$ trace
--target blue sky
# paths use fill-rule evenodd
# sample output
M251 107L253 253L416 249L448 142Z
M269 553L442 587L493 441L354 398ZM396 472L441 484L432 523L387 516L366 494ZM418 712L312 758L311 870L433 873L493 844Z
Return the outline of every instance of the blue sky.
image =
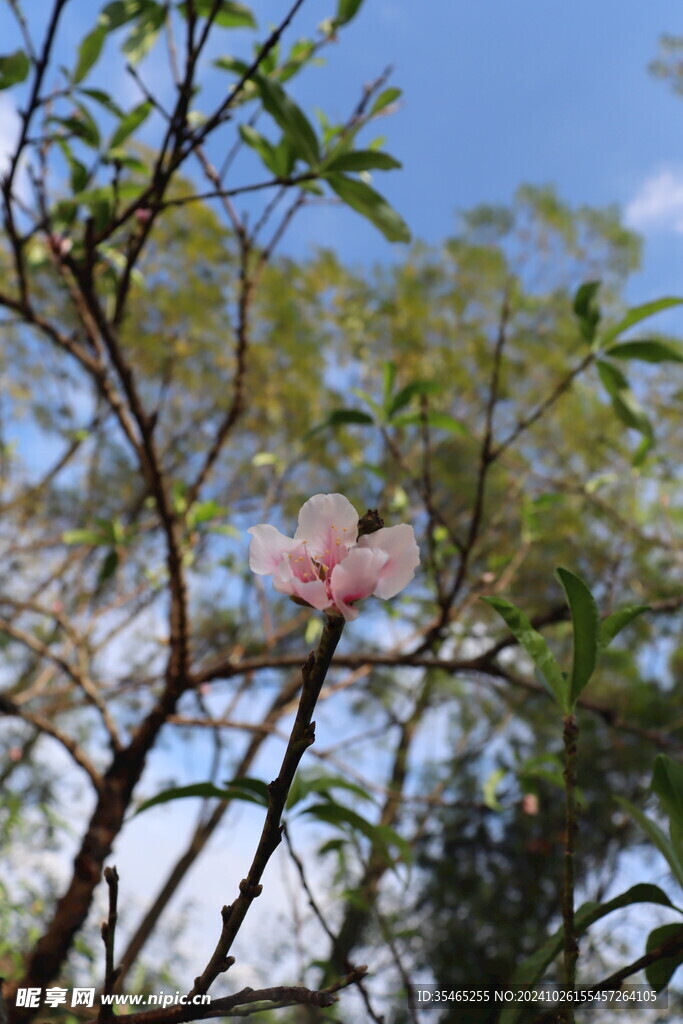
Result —
M393 82L405 90L400 112L382 122L387 148L403 162L404 170L376 176L375 183L400 210L416 236L434 243L454 229L457 211L481 202L508 202L520 183L555 184L561 197L575 204L619 204L631 225L646 235L645 269L632 285L634 299L680 290L680 267L683 245L683 101L646 72L661 33L683 31L680 5L671 0L624 4L623 0L576 0L571 5L554 0L480 0L476 3L436 0L421 5L412 0L365 0L358 17L326 52L327 66L305 73L293 90L309 114L317 105L333 118L344 118L358 98L362 84L376 77L389 63L395 67ZM395 259L401 253L350 211L317 209L305 212L283 245L288 252L303 256L317 244L333 244L345 259L367 261ZM73 67L77 42L94 23L98 5L72 0L63 19L58 57ZM334 10L334 0L307 0L294 23L288 39L310 35L319 21ZM108 60L99 71L100 82L112 88L120 102L135 102L133 83ZM218 31L211 54L242 52L253 43L251 33ZM262 33L290 7L284 0L258 0L253 5ZM163 89L165 55L161 46L142 66L148 81ZM204 79L208 100L216 99L227 81L221 73L209 72ZM7 136L13 118L6 101L0 105L0 136ZM6 4L0 14L0 38L8 38L11 17ZM33 17L38 9L29 4L26 8Z
M555 184L561 197L575 204L619 204L630 224L645 236L644 271L632 284L633 300L680 290L683 249L683 100L647 72L662 32L683 33L680 4L669 1L624 4L623 0L578 0L570 5L553 0L481 0L475 3L435 0L422 6L410 0L366 0L360 14L341 36L337 47L327 52L327 67L312 72L297 85L297 97L308 110L317 104L332 115L344 116L358 94L359 84L372 79L388 64L395 66L394 81L404 89L402 109L382 124L388 150L403 162L404 170L376 177L376 184L403 214L415 235L434 243L454 229L457 211L481 202L508 202L520 183ZM345 212L325 217L312 212L298 226L288 245L299 253L320 239L336 244L345 258L386 260L394 255L380 236ZM301 13L299 25L327 6L313 0ZM257 5L266 12L263 21L274 18L284 4L271 2Z

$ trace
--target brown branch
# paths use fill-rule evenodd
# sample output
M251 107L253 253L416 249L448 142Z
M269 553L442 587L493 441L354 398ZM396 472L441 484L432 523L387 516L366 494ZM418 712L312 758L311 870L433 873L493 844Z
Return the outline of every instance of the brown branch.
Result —
M240 894L232 905L222 908L223 928L215 950L202 974L196 979L190 996L206 992L218 975L230 967L229 951L252 903L262 890L261 879L266 866L281 840L281 816L298 766L307 748L315 741L315 727L312 718L321 689L345 624L343 617L326 615L322 635L316 652L311 654L302 670L303 685L297 713L277 778L268 787L269 799L266 817L256 851L246 878L240 884Z
M185 1024L192 1021L224 1017L248 1016L256 1012L298 1005L317 1007L330 1007L337 1001L336 993L354 983L368 972L366 966L358 966L334 984L318 991L299 986L277 986L256 990L247 987L232 995L213 1000L205 1004L194 1004L190 1002L167 1009L160 1009L120 1015L116 1018L131 1024ZM239 1007L253 1006L242 1014Z
M51 720L40 714L27 711L5 696L0 695L0 716L14 716L30 724L59 742L79 767L84 770L89 777L97 793L102 793L103 779L94 766L81 750L77 743L59 729Z
M118 917L117 910L118 888L118 874L115 867L106 867L104 871L104 876L109 892L109 909L107 921L102 924L101 933L105 948L105 978L103 992L108 996L112 994L118 973L114 967L115 939L115 934ZM111 1020L114 1015L112 1006L102 1004L99 1016L100 1022Z
M153 902L135 931L121 960L120 986L155 928L170 899L218 827L232 804L229 799L217 803L208 820L197 825L184 851L175 863ZM298 673L285 683L274 699L264 718L262 728L253 736L234 773L237 779L247 774L256 757L269 730L287 710L300 688L300 674ZM301 664L303 658L298 658L297 665Z
M589 366L595 361L596 354L590 351L574 368L571 372L562 379L545 399L538 404L527 416L520 420L510 433L492 452L492 458L496 459L519 438L521 434L537 422L569 389L576 378Z
M683 951L683 934L678 934L667 941L639 958L630 964L622 968L588 988L589 993L607 989L617 989L625 979L655 963L662 959L675 956Z

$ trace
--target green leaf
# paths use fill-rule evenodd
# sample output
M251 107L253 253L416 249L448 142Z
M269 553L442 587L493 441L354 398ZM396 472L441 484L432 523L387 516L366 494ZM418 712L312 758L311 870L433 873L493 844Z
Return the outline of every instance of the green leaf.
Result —
M100 23L87 35L83 39L79 47L77 63L72 78L74 84L81 82L95 63L99 57L109 30L107 24Z
M595 922L615 911L638 903L650 903L677 909L662 890L654 885L642 883L636 885L613 899L601 904L591 901L582 905L575 914L575 927L577 934L584 932ZM540 981L548 967L562 951L564 930L561 926L531 957L526 959L514 973L509 987L532 987ZM516 1024L525 1012L526 1003L507 1004L500 1017L499 1024Z
M343 425L370 425L374 423L373 419L370 415L359 410L351 409L339 409L333 411L324 422L310 429L304 436L303 440L307 440L324 430L330 428Z
M22 50L18 50L13 53L5 56L0 56L0 90L6 89L16 84L24 81L28 75L30 68L30 62L26 53Z
M326 425L332 427L347 424L355 424L370 425L374 423L372 416L359 410L351 409L339 409L333 411L326 422Z
M98 89L88 88L80 88L78 92L94 100L119 119L125 116L121 109L106 92Z
M342 25L348 23L355 17L359 10L363 0L338 0L337 11L334 21L338 25Z
M535 630L526 615L512 603L497 597L484 597L480 599L492 607L504 620L519 643L531 658L539 672L546 687L563 711L568 712L572 709L569 693L569 685L542 635Z
M484 804L491 810L495 811L499 811L503 809L497 797L497 791L501 781L505 778L506 770L502 768L498 768L491 772L484 782L482 787Z
M341 776L321 775L317 774L311 775L301 772L296 775L288 796L286 807L290 809L312 794L323 794L327 796L334 791L340 789L351 792L362 800L370 801L371 797L363 788ZM319 624L320 619L313 619L314 623Z
M637 807L629 801L621 797L615 797L617 803L629 813L666 860L679 886L683 889L683 863L676 848L660 827L650 819Z
M659 993L669 982L676 969L683 963L683 948L679 952L662 958L649 965L645 970L645 975L648 983ZM671 923L655 928L648 936L646 943L646 953L650 953L664 945L677 940L683 941L683 926L677 923Z
M604 360L597 362L598 372L602 382L611 398L614 410L619 419L627 426L638 431L646 437L652 439L653 433L651 424L647 415L631 390L627 380L623 374L615 365Z
M443 429L463 437L469 435L466 426L459 420L445 413L429 410L427 413L426 419L429 426L439 429ZM422 413L418 412L414 412L398 416L392 418L391 422L396 426L413 425L418 425L422 423L423 419Z
M651 784L651 788L658 798L662 808L669 818L679 829L683 827L683 766L674 761L669 757L660 753L655 759Z
M602 347L606 346L616 337L632 326L663 310L674 307L683 303L683 299L675 297L666 297L637 306L631 309L622 320L601 335L600 342Z
M410 403L415 397L422 396L428 396L432 394L438 394L442 389L442 384L436 381L419 380L410 383L397 392L389 406L388 415L390 419L399 411Z
M387 203L385 199L364 182L335 173L325 173L325 177L333 191L348 205L372 222L390 242L410 242L410 230L398 213Z
M151 101L144 101L124 116L122 120L114 132L109 142L109 149L117 148L123 142L144 122L151 112L153 108Z
M376 169L385 170L397 169L401 167L401 163L386 153L370 150L358 150L351 152L343 153L331 159L329 163L325 163L325 169L329 171L350 172Z
M160 29L166 19L166 8L162 5L149 0L144 5L143 12L136 20L136 24L124 43L122 50L127 56L131 64L137 63L147 54L154 44Z
M205 799L214 798L226 801L234 800L252 803L262 806L268 806L268 790L266 784L260 780L248 778L242 778L233 780L225 789L220 788L209 782L198 783L180 787L172 787L143 802L135 811L135 816L154 806L180 799L193 798L199 797Z
M344 830L349 829L353 832L357 832L364 836L372 843L373 847L381 852L389 863L395 859L390 851L392 846L400 849L402 860L406 852L406 841L392 829L386 826L376 825L368 821L356 812L345 806L337 803L328 802L320 804L316 804L303 810L301 814L340 828Z
M221 0L216 14L213 20L213 24L228 28L238 28L243 27L257 29L257 24L253 12L246 5L230 0ZM193 6L195 12L199 17L208 18L211 14L215 5L214 0L194 0ZM187 3L180 3L177 8L183 17L187 18Z
M66 531L62 535L62 542L68 545L80 545L97 546L109 543L109 538L99 531L88 529L75 529Z
M100 18L109 25L109 31L114 30L145 14L151 8L158 6L153 0L113 0L103 8Z
M107 554L103 562L98 575L98 585L101 585L114 575L118 567L119 561L119 557L116 549L112 549Z
M606 349L606 353L611 357L623 359L634 359L651 363L672 362L683 363L683 352L677 347L670 343L654 339L639 339L615 344Z
M222 70L225 70L241 77L247 72L249 66L246 62L231 56L224 56L213 60L213 66Z
M371 114L377 114L391 104L400 98L403 91L399 88L391 87L380 93L374 101L371 108Z
M645 612L650 610L650 606L646 605L639 605L635 606L628 606L618 610L611 614L601 621L600 625L598 645L600 653L607 648L614 638L627 626L636 618Z
M213 499L208 500L197 504L192 505L188 512L187 517L188 524L192 526L196 526L214 519L219 518L225 515L227 511L226 507L221 506Z
M266 167L276 176L287 176L281 172L282 168L282 162L276 149L268 140L251 126L243 124L239 126L239 132L243 141L258 153Z
M591 677L595 668L598 653L599 615L597 605L589 589L580 577L563 568L557 568L556 574L562 585L570 608L573 627L573 661L569 695L572 707Z
M70 181L72 193L78 193L82 191L86 188L89 177L88 169L79 161L74 157L68 144L62 139L58 139L57 142L69 166L70 172Z
M579 322L579 328L583 337L589 344L593 342L601 316L600 310L597 301L597 294L601 285L601 281L591 281L583 284L579 287L574 297L573 310Z
M280 86L261 75L255 74L253 79L259 90L264 107L280 127L298 155L311 166L317 166L320 157L318 140L314 129L305 114Z

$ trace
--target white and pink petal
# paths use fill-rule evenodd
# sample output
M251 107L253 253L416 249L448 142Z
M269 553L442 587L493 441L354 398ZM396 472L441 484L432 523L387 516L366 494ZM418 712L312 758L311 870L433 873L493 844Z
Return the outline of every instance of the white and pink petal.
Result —
M333 568L330 578L330 591L335 606L348 622L357 617L358 611L352 604L369 596L374 592L378 584L381 572L389 556L384 551L355 547L344 560Z
M248 529L248 533L252 535L249 554L249 563L251 571L259 575L268 575L274 573L285 558L297 545L296 541L284 535L273 526L266 524L260 524Z
M405 523L395 526L381 529L371 534L361 537L358 543L359 548L386 552L387 558L381 570L376 588L373 591L374 595L383 599L391 598L401 591L415 575L415 570L420 561L420 555L413 528Z
M283 562L273 577L273 585L276 590L291 597L296 597L319 610L323 610L331 605L331 601L324 583L317 579L306 581L301 580L293 573L289 562Z
M355 544L358 530L358 513L350 502L342 494L318 494L309 499L300 509L295 539L305 541L312 557L318 560L329 571L344 558Z

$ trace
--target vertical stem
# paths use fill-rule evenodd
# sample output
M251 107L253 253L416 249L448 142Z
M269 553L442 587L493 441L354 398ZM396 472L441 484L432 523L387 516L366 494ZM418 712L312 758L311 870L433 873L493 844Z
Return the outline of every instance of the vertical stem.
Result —
M323 631L316 651L312 652L302 669L303 686L296 716L277 778L268 785L268 809L259 842L246 878L239 884L239 895L230 906L225 906L222 911L223 925L220 938L212 956L202 974L196 978L188 999L206 992L219 974L229 969L235 959L227 955L253 901L262 891L261 879L268 862L282 840L282 815L296 771L305 752L315 739L315 725L312 718L321 689L346 621L339 615L325 615Z
M103 872L109 891L109 910L107 922L103 923L101 932L105 947L105 975L103 992L107 995L112 993L117 974L114 965L115 934L118 917L117 911L118 889L118 874L115 867L106 867ZM102 1022L110 1020L114 1015L112 1007L103 1005L100 1010L99 1020Z
M577 825L576 814L576 763L578 732L578 727L575 715L570 714L563 717L565 803L565 842L563 888L564 960L564 987L568 990L574 990L576 979L576 965L579 952L575 931L574 904L575 869L574 862ZM574 1024L574 1006L572 1002L567 1002L564 1017L567 1024Z

